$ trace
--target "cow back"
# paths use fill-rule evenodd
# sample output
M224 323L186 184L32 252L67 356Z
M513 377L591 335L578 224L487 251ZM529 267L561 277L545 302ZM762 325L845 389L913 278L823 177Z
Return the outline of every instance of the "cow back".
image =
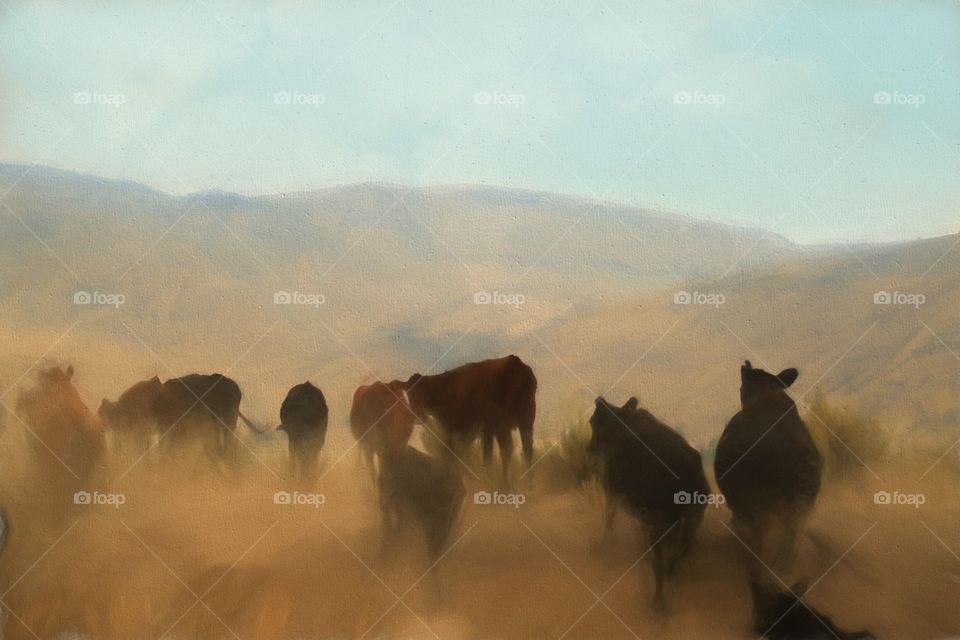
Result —
M792 399L782 390L760 396L749 402L729 422L718 443L715 460L715 470L718 483L734 513L747 518L755 517L775 507L813 503L820 489L822 462L821 457Z
M291 388L281 406L280 412L281 428L289 433L299 433L326 430L328 418L328 409L323 392L308 381Z

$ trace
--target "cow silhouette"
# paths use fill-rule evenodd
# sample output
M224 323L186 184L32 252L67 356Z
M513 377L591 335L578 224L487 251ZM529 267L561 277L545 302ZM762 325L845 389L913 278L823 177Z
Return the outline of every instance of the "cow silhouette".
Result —
M655 586L653 609L661 612L665 607L664 580L674 572L678 563L690 550L703 517L709 490L700 455L681 435L638 406L637 398L632 398L619 409L602 398L597 398L595 409L590 421L592 436L587 448L589 453L600 458L602 470L601 480L609 502L619 503L645 526L647 545L651 552Z
M733 514L734 529L753 553L776 572L788 570L795 552L797 535L802 529L820 490L822 466L821 457L793 401L786 391L798 377L797 369L787 369L776 375L756 368L748 360L741 368L741 409L726 426L717 445L714 467L717 481Z
M163 399L163 384L157 376L138 382L122 393L114 403L104 398L98 410L98 415L112 434L116 449L120 454L129 450L138 457L151 448L156 440L161 434L161 428L158 422L161 410L160 405Z
M15 413L29 430L33 438L34 450L40 467L50 473L58 474L64 471L74 479L85 480L90 477L102 460L105 444L102 422L86 406L73 383L74 370L71 365L66 368L52 367L38 372L34 384L19 393L15 406Z
M490 465L494 439L498 444L502 467L503 483L507 484L513 449L512 429L518 430L526 463L529 469L533 458L533 429L536 411L537 380L531 368L515 355L467 364L436 375L415 374L408 379L405 385L410 407L424 425L431 417L439 423L448 447L454 451L461 450L479 436L482 440L484 463Z
M221 374L192 374L161 383L157 377L136 384L121 395L116 402L102 401L99 413L111 430L117 430L122 433L134 433L146 444L152 436L151 432L155 429L166 450L178 450L189 443L199 442L210 461L217 463L231 458L235 448L234 442L242 394L236 382Z
M802 601L805 586L801 584L795 585L790 591L767 584L762 584L756 581L751 583L751 590L753 605L753 631L759 637L769 640L875 640L875 636L868 631L848 632L837 627L829 618Z
M465 489L462 477L456 467L459 463L448 456L434 458L406 444L398 448L389 448L380 452L379 499L384 528L381 560L389 559L395 549L399 546L402 534L412 526L419 526L424 536L436 597L440 599L440 584L437 568L438 562L447 545L463 503Z
M290 462L294 475L302 479L314 478L319 455L325 442L328 420L328 409L323 392L308 381L291 388L281 406L280 413L281 422L279 429L287 433Z

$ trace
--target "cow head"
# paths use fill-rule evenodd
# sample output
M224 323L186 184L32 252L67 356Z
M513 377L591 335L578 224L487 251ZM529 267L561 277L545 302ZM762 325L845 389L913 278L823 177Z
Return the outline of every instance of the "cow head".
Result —
M415 373L401 386L406 397L406 402L409 408L419 421L424 422L434 407L434 399L430 392L429 385L425 384L424 378L420 373Z
M72 365L68 365L66 369L58 367L53 367L40 371L38 375L38 380L41 384L46 385L57 386L68 385L74 374L74 370Z
M750 399L767 392L774 391L781 391L791 386L796 380L799 374L796 368L788 368L775 375L758 368L754 368L748 359L741 368L741 382L740 395L742 405Z
M90 412L72 381L74 370L71 364L65 368L53 367L40 371L37 376L37 384L31 392L27 394L24 408L27 412L34 413L34 418L39 418L39 412L44 413L53 421L60 421L82 431L94 433L101 431L102 427L99 418Z
M116 403L110 401L105 398L102 401L97 413L103 423L108 426L111 424L115 417L116 413Z
M598 397L595 402L595 410L590 419L591 438L587 446L587 453L592 454L599 453L617 441L627 430L626 422L629 418L631 413L637 410L638 402L637 397L631 397L621 408L609 403L602 397Z

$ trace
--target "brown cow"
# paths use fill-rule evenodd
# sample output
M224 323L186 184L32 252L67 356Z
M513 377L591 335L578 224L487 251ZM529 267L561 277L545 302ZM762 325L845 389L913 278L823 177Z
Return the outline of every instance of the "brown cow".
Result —
M38 460L43 466L58 469L62 464L73 475L83 480L91 475L103 452L104 436L100 420L88 409L71 381L74 371L72 365L64 369L53 367L39 372L33 386L20 392L15 407L15 412L38 441L34 447Z
M354 394L349 418L351 431L359 443L369 469L375 476L374 456L388 450L395 451L405 446L411 438L416 420L407 403L405 395L405 382L395 380L388 383L380 381L358 387Z
M533 456L533 425L535 421L537 380L531 368L515 355L467 364L440 374L423 376L415 373L405 384L410 407L423 423L431 417L437 420L444 432L449 447L461 447L471 442L478 436L482 436L484 463L489 465L492 456L493 440L498 442L503 472L503 479L506 484L513 449L512 428L519 431L525 460L530 468Z

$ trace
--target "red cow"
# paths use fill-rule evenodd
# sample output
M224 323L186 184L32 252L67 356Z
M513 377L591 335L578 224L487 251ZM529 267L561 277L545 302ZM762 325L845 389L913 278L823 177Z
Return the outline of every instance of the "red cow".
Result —
M497 439L503 470L503 478L506 483L513 450L512 429L519 431L524 457L529 468L533 457L533 425L535 421L537 380L531 368L515 355L467 364L440 374L423 376L416 373L407 380L405 387L410 407L423 423L431 417L439 423L450 446L463 447L481 435L485 465L492 459L493 440Z
M405 383L395 380L388 383L378 381L368 385L361 386L355 391L349 418L351 431L359 443L370 469L374 471L374 455L387 451L396 451L404 447L412 436L416 419L407 404L404 389Z

